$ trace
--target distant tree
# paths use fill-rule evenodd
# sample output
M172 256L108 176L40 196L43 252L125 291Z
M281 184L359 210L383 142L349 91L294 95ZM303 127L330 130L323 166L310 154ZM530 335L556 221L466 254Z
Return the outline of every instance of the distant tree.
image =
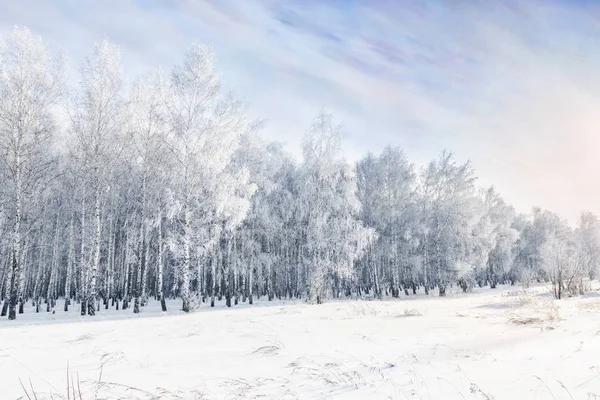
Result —
M360 262L366 264L374 283L375 294L381 298L380 282L390 289L392 296L397 297L403 285L406 293L408 287L414 291L419 280L421 260L417 252L418 240L418 207L416 193L416 176L413 165L409 163L404 154L399 148L386 147L378 158L370 154L357 163L358 195L362 204L361 219L366 225L375 229L378 233L378 240L368 249L368 253Z
M554 296L558 299L562 298L565 288L565 281L573 278L576 273L577 268L576 249L573 242L572 232L565 222L554 214L552 219L553 225L549 227L544 241L540 248L541 265L546 275L553 285L553 290Z
M506 281L509 270L513 263L514 254L513 250L519 235L518 231L512 227L513 222L515 218L515 210L505 202L493 188L491 188L485 191L484 198L485 211L491 225L493 236L487 258L485 262L486 270L486 278L491 288L495 288L499 282Z
M457 279L460 268L465 265L471 238L472 227L476 221L475 214L477 207L474 184L475 178L471 164L468 162L460 165L455 162L451 153L443 152L437 160L431 162L422 172L420 182L420 200L423 204L422 217L425 229L422 234L422 240L426 272L426 285L434 283L438 286L440 296L445 296L448 285Z
M590 279L596 279L598 276L598 266L600 263L600 219L595 215L590 212L584 212L579 219L575 234L581 254L583 266L586 274Z

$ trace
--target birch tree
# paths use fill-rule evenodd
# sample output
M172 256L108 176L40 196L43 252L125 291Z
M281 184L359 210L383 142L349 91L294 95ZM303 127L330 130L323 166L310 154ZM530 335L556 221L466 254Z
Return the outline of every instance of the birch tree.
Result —
M485 192L484 199L487 214L492 225L493 233L493 242L486 261L486 279L491 288L495 288L499 282L503 282L507 280L507 275L514 261L514 248L519 236L519 232L512 226L515 219L515 212L512 206L508 205L492 187Z
M375 294L381 298L380 284L384 284L391 292L393 297L399 296L401 286L405 286L405 293L409 287L415 292L418 279L418 266L420 262L417 253L418 238L416 228L418 211L415 192L416 186L416 176L413 165L409 163L403 152L398 148L386 147L378 158L370 154L357 164L359 198L362 204L361 218L367 226L372 227L378 232L378 239L369 249L369 254L365 258L368 262L369 275L375 283Z
M553 224L549 229L543 243L540 247L540 257L543 270L551 281L555 298L561 299L565 290L565 280L571 279L576 273L577 267L576 250L572 241L572 232L568 226L558 216L554 215L552 219Z
M254 189L248 184L247 171L230 169L230 163L240 144L240 139L249 129L243 113L243 104L232 95L223 93L220 78L216 70L214 53L212 48L195 43L185 54L183 64L174 68L171 76L169 108L170 133L167 142L175 164L169 215L178 223L175 240L170 241L172 250L176 252L180 260L180 270L182 310L189 313L191 306L190 280L193 251L198 255L208 252L225 231L230 231L241 223L249 207L249 196Z
M147 77L135 83L130 104L130 128L133 135L134 155L134 164L139 174L138 200L140 231L140 244L137 268L137 279L135 291L134 312L139 312L140 300L142 307L147 300L147 281L149 264L150 231L153 227L158 225L159 231L158 241L162 241L162 221L164 210L164 185L168 182L164 172L168 171L165 142L168 127L167 100L167 86L161 70L155 70ZM159 280L162 280L162 244L158 242L159 252L156 261ZM160 294L163 311L166 311L166 305Z
M596 279L598 276L598 267L600 263L600 220L597 216L590 212L585 212L580 216L575 233L576 237L583 261L586 275L590 279Z
M305 137L303 147L304 161L301 168L300 185L300 212L302 216L300 229L305 229L303 234L306 245L306 262L309 267L307 278L310 298L320 304L325 295L329 285L337 296L344 281L354 275L354 262L360 257L367 246L375 237L375 231L365 227L358 219L360 203L357 197L356 177L352 168L345 161L341 155L341 138L342 126L334 122L332 114L322 111L316 118Z
M456 279L460 267L465 264L468 245L472 228L475 221L473 217L476 205L475 200L474 173L470 163L458 164L454 161L452 154L444 151L437 160L433 161L422 171L420 188L420 192L424 206L423 213L423 221L426 227L425 235L422 239L426 246L426 258L429 280L437 284L440 296L445 296L448 285Z
M84 276L85 298L82 299L82 314L87 308L87 314L95 315L96 305L98 272L100 264L102 237L102 207L110 188L111 171L119 160L123 144L121 132L124 104L122 93L123 82L119 47L105 40L95 45L93 54L86 58L81 68L81 79L80 90L75 99L71 117L74 142L73 156L77 163L81 176L83 191L81 218L85 222L89 208L85 202L88 198L91 211L91 229L87 229L82 221L82 244L88 236L90 247L88 255L82 245L82 269Z
M6 207L11 214L10 221L12 225L10 255L10 266L7 276L7 289L8 297L4 303L2 312L4 316L8 307L8 319L15 319L22 270L24 218L31 219L31 203L37 199L50 179L49 170L55 161L52 154L55 125L52 118L51 110L58 102L64 92L64 77L63 72L64 58L60 56L52 57L41 39L35 36L26 28L14 28L0 43L0 151L6 183L9 188L10 201Z

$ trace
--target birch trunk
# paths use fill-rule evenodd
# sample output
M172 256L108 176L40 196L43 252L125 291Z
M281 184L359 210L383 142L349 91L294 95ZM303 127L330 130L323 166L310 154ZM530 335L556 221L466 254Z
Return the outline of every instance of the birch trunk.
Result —
M87 296L86 298L87 290L88 267L86 259L85 239L86 235L86 206L85 191L84 189L82 198L81 223L81 247L80 251L79 274L78 297L81 303L80 306L80 315L86 315L87 311Z
M250 261L250 265L248 273L248 300L250 305L254 304L253 303L253 268L254 270L253 256L251 255Z
M147 233L144 227L143 251L143 260L141 282L141 306L145 306L148 302L147 295L147 289L146 291L147 285L148 268L149 252L149 246L147 242Z
M100 186L97 182L95 192L94 211L95 225L94 246L91 270L91 275L89 281L89 286L87 302L88 315L92 316L96 314L97 282L97 275L100 258L101 234L100 192Z
M184 259L182 275L182 285L181 289L182 305L182 311L186 312L190 312L190 295L189 291L190 277L190 263L191 259L190 252L190 219L191 215L190 214L188 192L189 179L188 174L188 163L186 159L185 165L184 178L184 230L183 243Z
M140 312L140 292L142 279L141 278L143 268L144 260L144 226L143 221L140 230L140 234L138 244L138 259L134 282L134 308L133 312L136 314Z
M25 262L27 251L27 245L28 240L26 238L21 254L21 263L20 274L18 294L19 308L18 314L23 314L24 311L25 276L26 270L28 263Z
M158 242L158 253L157 260L158 268L157 275L158 277L157 292L158 299L161 303L161 308L163 312L166 312L167 310L166 302L163 291L163 237L162 222L162 214L163 213L159 212L159 220L158 235L159 233Z
M216 264L217 266L217 261L216 248L213 252L213 256L211 258L211 307L215 306L216 285L217 275L217 271Z
M106 282L105 287L106 295L105 293L106 303L105 308L108 309L110 300L112 298L114 306L114 287L114 268L116 241L115 228L113 223L110 234L109 239L109 244L107 265Z
M124 310L128 308L129 304L130 275L130 234L128 231L126 234L124 257L124 266L123 289L123 302L122 309Z
M10 297L10 293L12 278L13 271L12 264L12 254L11 254L7 263L6 270L7 270L5 279L6 277L4 296L4 300L0 316L4 317L7 316L8 310L8 306Z
M54 309L56 298L56 284L58 264L59 253L58 249L59 243L59 233L60 211L58 214L57 212L55 231L51 265L50 270L50 274L49 283L46 295L46 299L49 306L48 311L54 311Z
M226 306L231 308L231 281L230 283L231 275L231 244L229 239L225 238L225 244L226 252L225 259L223 265L224 271L223 269L225 288Z
M184 236L184 259L182 275L182 286L181 290L182 302L182 311L186 312L190 312L190 292L189 288L190 280L190 263L191 259L190 250L190 237L189 233L190 225L190 213L188 208L187 201L186 201L184 220L185 231Z
M144 172L142 183L142 221L141 219L142 227L142 247L140 256L142 257L141 268L139 279L139 287L140 305L145 306L147 302L146 295L147 274L148 252L149 252L147 240L146 219L147 221L147 183L146 172Z
M18 284L20 277L20 253L21 235L20 226L21 222L22 182L22 177L20 152L17 151L16 159L15 178L16 183L15 204L15 220L13 234L12 252L13 257L12 270L10 274L10 285L8 313L8 319L12 320L16 319L16 308L18 296Z
M64 311L67 312L70 304L71 289L72 275L73 266L74 246L74 212L72 212L69 230L69 246L67 258L67 266L65 288L65 300Z

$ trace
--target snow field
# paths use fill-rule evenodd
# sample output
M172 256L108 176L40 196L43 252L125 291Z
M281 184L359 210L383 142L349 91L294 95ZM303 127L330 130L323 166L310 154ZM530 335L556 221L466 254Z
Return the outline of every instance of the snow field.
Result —
M600 399L600 292L596 290L579 297L553 301L547 288L539 287L524 291L517 287L502 287L495 290L485 288L466 295L454 293L445 299L421 295L382 301L356 300L331 301L318 306L295 302L275 302L259 301L253 306L224 307L224 302L213 309L205 306L188 315L175 311L161 314L159 303L153 301L137 316L128 311L103 310L95 317L78 317L77 311L34 314L31 306L15 321L0 320L0 383L2 399L27 398L23 385L33 400L33 389L38 399L56 398L115 399L494 399ZM67 367L73 388L67 397ZM168 303L170 311L180 307L179 300Z

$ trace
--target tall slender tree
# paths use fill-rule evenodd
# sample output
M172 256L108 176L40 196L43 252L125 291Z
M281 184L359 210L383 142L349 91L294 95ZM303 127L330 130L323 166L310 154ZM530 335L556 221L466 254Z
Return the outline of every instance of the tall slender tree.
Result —
M26 221L32 221L37 216L31 214L34 207L33 203L39 199L48 182L52 179L51 170L55 161L51 151L54 145L53 138L55 127L51 111L64 93L64 58L60 56L52 57L41 39L35 36L26 28L15 28L0 43L0 157L3 161L1 170L9 187L9 195L11 200L6 207L10 209L12 228L12 242L10 248L10 266L7 276L7 289L8 297L4 302L2 314L6 315L7 310L9 319L15 319L21 276L23 272L23 232L27 230Z
M87 310L88 315L95 315L102 240L102 208L110 189L112 170L119 161L124 144L122 135L124 102L122 95L123 81L119 47L105 40L96 44L92 55L87 57L82 65L80 90L75 98L71 116L74 145L73 157L77 164L83 187L83 193L81 217L82 223L82 244L81 267L84 277L85 298L82 298L82 310ZM83 230L87 212L91 213L92 229ZM90 247L87 254L83 245L87 241Z
M177 221L177 229L173 233L171 243L180 260L180 270L182 310L188 312L191 308L191 298L190 285L194 248L198 249L196 255L203 254L212 248L225 231L230 231L241 223L249 207L248 199L254 188L248 183L248 175L244 170L230 168L231 161L249 127L244 117L243 105L230 94L224 94L215 65L215 57L212 48L195 43L186 53L182 64L172 71L168 105L170 130L167 141L169 150L175 161L169 216Z
M375 231L365 227L359 219L360 203L357 197L356 177L352 168L341 156L341 140L342 126L334 122L332 114L322 111L314 121L304 140L304 162L301 168L299 202L300 211L302 216L300 229L304 230L306 264L309 268L308 273L309 297L319 304L326 295L327 288L331 286L337 297L341 288L354 273L354 263L361 255L375 236Z

